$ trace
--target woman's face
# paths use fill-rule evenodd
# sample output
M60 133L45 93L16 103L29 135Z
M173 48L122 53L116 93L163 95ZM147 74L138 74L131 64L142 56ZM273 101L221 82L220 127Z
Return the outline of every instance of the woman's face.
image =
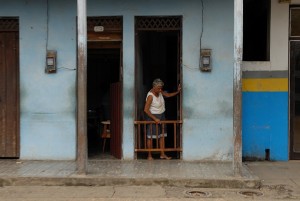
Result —
M161 86L157 86L153 87L154 94L155 93L157 93L158 94L162 92L163 87Z

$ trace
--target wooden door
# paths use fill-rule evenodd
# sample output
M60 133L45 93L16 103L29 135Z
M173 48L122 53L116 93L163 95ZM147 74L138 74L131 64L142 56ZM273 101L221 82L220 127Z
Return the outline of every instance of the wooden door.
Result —
M119 159L121 159L122 155L122 134L121 130L122 126L122 82L118 82L116 83L111 84L110 90L111 102L111 122L110 126L111 136L111 140L110 144L111 150L111 154L115 157Z
M19 157L19 60L18 62L19 54L19 39L17 31L0 31L0 157L7 157L12 158Z

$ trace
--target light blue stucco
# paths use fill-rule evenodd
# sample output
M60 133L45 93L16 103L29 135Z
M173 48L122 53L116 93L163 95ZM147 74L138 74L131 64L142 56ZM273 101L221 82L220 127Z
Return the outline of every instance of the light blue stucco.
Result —
M200 21L192 17L189 21L189 18L184 20L183 41L183 83L184 89L183 112L184 116L183 133L183 158L187 160L228 160L232 158L233 150L232 138L233 130L233 122L232 118L233 114L233 84L232 86L233 78L233 1L218 1L218 4L214 1L205 1L203 36L202 41L202 48L207 48L212 49L212 73L202 73L194 69L189 69L198 67L199 53L199 38L201 26ZM195 15L200 12L195 11Z
M58 69L58 73L54 74L44 74L47 37L47 6L46 1L22 0L7 1L1 0L0 16L18 16L20 24L20 104L21 108L20 117L20 159L75 159L76 151L76 121L75 117L76 105L76 87L75 83L76 79L76 70ZM57 61L58 67L63 67L72 69L76 68L76 1L54 1L49 1L48 50L52 49L57 50L58 54Z
M204 73L199 71L199 61L202 9L200 0L150 0L87 0L87 16L123 16L123 67L124 85L123 94L123 159L134 159L134 113L135 109L134 86L135 55L134 32L134 17L148 15L170 15L183 16L182 44L183 102L183 160L231 160L233 152L233 83L233 31L234 27L233 18L233 0L204 0L204 21L202 43L202 48L212 49L212 72ZM46 49L47 27L47 17L46 0L16 0L12 2L5 0L0 0L0 16L20 16L20 72L21 94L21 159L74 159L76 155L76 71L62 68L55 74L45 74L44 69ZM59 1L49 0L48 49L55 49L58 53L58 66L72 69L76 67L76 0Z

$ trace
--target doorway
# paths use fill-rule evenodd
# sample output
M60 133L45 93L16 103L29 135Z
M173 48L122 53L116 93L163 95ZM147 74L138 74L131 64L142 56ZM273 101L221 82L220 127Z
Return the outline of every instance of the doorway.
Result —
M135 86L136 110L135 119L140 120L145 120L144 106L147 93L152 87L152 83L154 79L159 78L165 83L164 90L169 92L173 92L177 90L178 84L180 84L182 76L181 71L181 29L182 19L180 16L170 17L150 17L135 17L135 33L136 49ZM181 93L180 96L165 99L166 110L165 114L167 120L181 120L182 113L181 104ZM168 136L165 140L165 147L181 147L181 127L175 135L170 134L175 132L172 125L168 125L167 130ZM170 151L168 154L173 158L177 159L181 158L181 152L177 151ZM140 153L136 153L136 158L146 158L146 152L142 152ZM174 140L178 145L174 145Z
M290 143L290 158L293 159L300 159L300 96L299 98L300 92L300 41L290 41L290 96L290 128L291 133L290 138L291 136Z
M0 158L18 158L20 153L20 134L19 127L20 123L19 116L19 22L18 18L0 18L0 145Z
M121 159L122 155L122 151L121 147L122 141L122 135L121 131L122 125L122 78L122 17L90 17L88 20L88 33L87 56L87 104L88 120L87 124L88 142L88 155L89 159Z
M291 7L290 10L290 159L295 159L300 160L300 7Z

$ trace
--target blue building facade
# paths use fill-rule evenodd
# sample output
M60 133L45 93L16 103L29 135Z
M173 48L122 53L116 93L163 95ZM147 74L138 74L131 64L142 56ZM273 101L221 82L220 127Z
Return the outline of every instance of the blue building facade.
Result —
M121 111L122 159L131 160L135 158L134 146L135 142L135 134L134 121L137 120L136 109L143 103L136 101L136 93L139 88L136 83L140 78L136 67L141 64L138 58L137 35L135 24L137 17L151 16L156 17L176 16L182 20L182 24L177 48L180 62L178 69L177 81L181 83L183 88L180 104L182 122L182 152L179 158L185 160L200 160L229 161L233 159L233 79L234 51L234 0L188 0L184 1L176 0L155 1L137 0L87 0L87 17L119 17L122 21L122 39L120 45L122 51L120 62L122 66L122 106ZM12 1L0 0L0 18L11 17L18 19L19 23L19 46L20 126L19 135L20 159L41 160L76 160L77 138L77 81L77 9L75 0L56 1L52 0L16 0ZM271 59L272 67L269 73L259 73L267 70L259 67L254 70L255 64L245 63L243 85L243 127L243 156L261 158L265 157L265 149L271 149L271 160L289 160L288 101L288 79L286 73L274 80L267 80L276 85L276 89L265 87L254 87L270 84L261 79L272 77L272 72L283 71L287 72L288 64L287 52L284 48L284 62L274 64L279 53L271 51ZM203 72L199 70L200 64L200 49L211 49L211 72ZM52 74L45 73L47 50L55 50L57 54L57 72ZM282 9L288 12L289 5L283 4L277 5L277 1L272 0L271 12ZM275 35L271 40L271 50L275 42L279 36ZM273 15L272 22L276 26L277 18ZM102 75L98 78L99 82L106 76ZM165 78L168 72L164 72L161 76ZM271 34L276 31L271 28Z

